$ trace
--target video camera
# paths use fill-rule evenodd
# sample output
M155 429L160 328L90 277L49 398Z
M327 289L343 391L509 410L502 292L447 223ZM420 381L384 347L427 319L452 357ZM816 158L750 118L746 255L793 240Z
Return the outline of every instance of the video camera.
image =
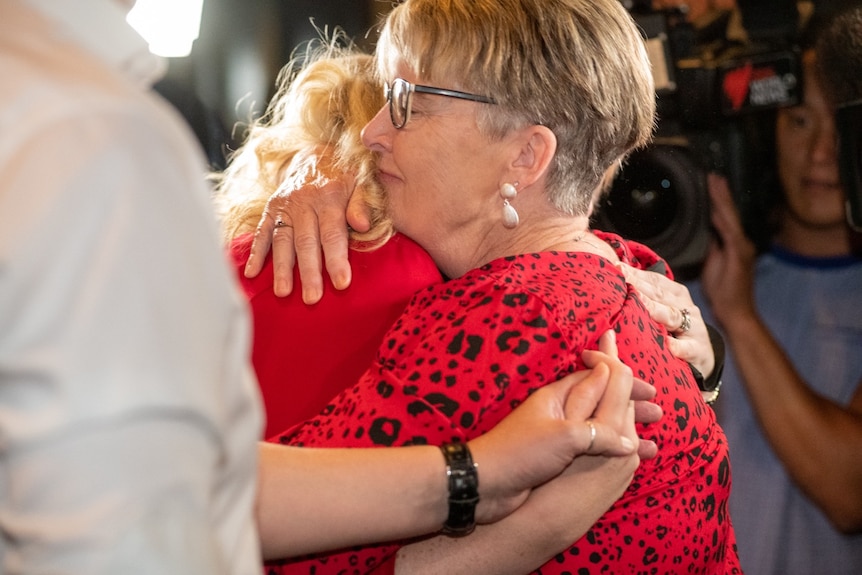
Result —
M679 279L697 276L710 242L709 204L706 186L707 173L714 170L727 176L748 232L766 228L758 215L760 178L765 159L762 151L771 148L771 126L767 137L764 124L771 116L764 112L801 102L801 57L793 43L798 17L794 6L786 10L760 3L746 10L745 1L738 0L747 38L743 41L727 37L731 12L711 13L706 21L691 23L680 10L653 10L643 2L623 2L645 34L656 86L658 125L653 144L632 154L597 208L593 223L598 229L614 232L649 246L668 262Z
M839 106L836 113L836 124L838 128L839 148L839 167L846 196L847 213L848 223L856 230L862 232L862 100L859 100Z

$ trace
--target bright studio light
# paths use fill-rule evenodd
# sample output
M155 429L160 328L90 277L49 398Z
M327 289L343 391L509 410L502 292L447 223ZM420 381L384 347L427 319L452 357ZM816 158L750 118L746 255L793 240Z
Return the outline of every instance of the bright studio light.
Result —
M126 18L130 25L138 31L148 43L151 52L164 57L184 57L190 54L194 40L199 36L203 0L138 0Z

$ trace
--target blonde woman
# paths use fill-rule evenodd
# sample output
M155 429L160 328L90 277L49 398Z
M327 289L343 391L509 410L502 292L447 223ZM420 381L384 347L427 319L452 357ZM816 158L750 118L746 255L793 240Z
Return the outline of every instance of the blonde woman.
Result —
M331 283L327 287L327 297L314 306L305 306L295 298L278 298L273 290L273 265L268 261L265 272L250 280L237 273L253 310L254 326L253 360L265 401L267 421L266 438L317 414L333 397L362 374L384 335L416 291L442 280L439 270L425 251L408 238L395 234L386 212L382 190L373 177L373 154L360 141L360 131L384 103L381 91L373 79L373 58L332 42L318 45L306 54L306 63L296 74L290 64L282 70L279 88L262 120L252 126L246 144L234 155L217 188L224 230L235 263L240 273L248 256L254 229L271 195L281 186L308 177L303 161L306 151L324 149L334 160L330 169L353 174L358 192L367 208L371 225L367 233L350 233L351 261L355 271L350 289L337 291ZM286 350L303 350L298 356Z

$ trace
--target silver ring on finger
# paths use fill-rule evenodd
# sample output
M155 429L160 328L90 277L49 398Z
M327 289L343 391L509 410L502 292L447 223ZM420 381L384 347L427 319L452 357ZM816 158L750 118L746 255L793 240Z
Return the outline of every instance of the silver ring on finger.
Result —
M682 317L682 319L679 327L674 331L674 335L681 335L686 333L691 327L691 314L687 309L683 308L684 309L679 310Z
M274 224L275 228L277 229L282 227L286 227L289 225L280 217L278 218L277 218Z
M590 429L590 440L585 453L589 453L592 449L594 445L597 433L595 425L592 419L587 419L586 423Z

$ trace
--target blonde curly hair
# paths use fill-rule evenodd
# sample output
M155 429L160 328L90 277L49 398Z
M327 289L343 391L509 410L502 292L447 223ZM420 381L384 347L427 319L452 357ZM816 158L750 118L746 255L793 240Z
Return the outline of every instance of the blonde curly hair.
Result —
M339 43L342 36L337 33L332 40L316 40L308 44L303 58L294 57L279 73L276 92L263 116L251 125L245 143L231 155L228 167L222 172L214 175L216 205L221 221L225 241L255 229L271 196L291 173L291 162L298 153L325 148L335 172L352 172L369 210L372 225L368 232L360 233L350 230L351 246L356 249L372 249L385 243L393 233L382 189L374 178L374 155L361 143L361 130L374 116L385 102L382 90L375 78L373 56L356 51L352 44Z

